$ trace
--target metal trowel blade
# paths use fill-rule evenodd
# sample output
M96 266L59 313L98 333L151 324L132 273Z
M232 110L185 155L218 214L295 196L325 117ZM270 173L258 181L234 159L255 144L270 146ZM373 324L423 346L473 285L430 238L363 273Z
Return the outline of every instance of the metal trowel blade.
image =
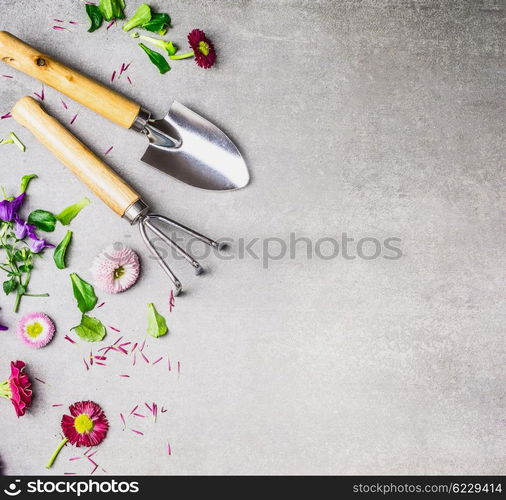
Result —
M150 143L142 158L143 161L169 175L190 185L209 190L232 190L244 187L249 183L250 176L245 162L240 152L228 136L216 126L209 121L175 100L165 118L158 120L149 120L144 129Z

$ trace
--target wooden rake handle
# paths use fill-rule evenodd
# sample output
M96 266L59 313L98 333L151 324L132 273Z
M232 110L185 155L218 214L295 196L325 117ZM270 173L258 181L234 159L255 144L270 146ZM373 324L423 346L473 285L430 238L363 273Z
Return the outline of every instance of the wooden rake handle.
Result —
M131 127L138 115L141 107L135 102L66 66L39 51L6 31L0 31L0 59L18 70L31 76L63 93L67 96L108 119L127 129Z
M32 132L39 141L45 146L68 168L117 214L123 216L128 208L140 199L139 194L134 190L117 174L106 164L93 153L58 121L46 113L39 103L31 97L24 97L17 102L12 110L12 114L15 120Z

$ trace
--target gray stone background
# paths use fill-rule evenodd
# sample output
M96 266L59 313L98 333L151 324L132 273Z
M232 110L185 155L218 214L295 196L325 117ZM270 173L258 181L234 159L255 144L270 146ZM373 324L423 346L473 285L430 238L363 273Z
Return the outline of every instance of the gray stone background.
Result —
M146 143L142 137L118 127L67 99L70 109L65 112L56 91L46 88L45 107L66 123L79 110L73 130L99 153L114 145L108 161L143 193L155 209L214 237L288 239L291 232L315 241L323 237L400 238L403 258L363 260L307 258L303 243L295 256L270 262L268 269L251 256L239 259L237 244L229 252L233 260L204 259L209 274L196 278L182 262L174 265L189 291L168 314L169 282L145 252L139 234L92 196L92 203L73 223L74 239L68 271L55 270L50 251L37 264L31 291L49 291L50 299L24 298L20 315L12 314L12 298L1 298L1 321L12 328L1 335L1 372L6 376L10 359L25 359L31 374L47 384L34 383L36 398L30 412L18 421L8 401L0 402L1 439L0 454L7 474L39 474L59 440L59 421L65 408L51 406L90 398L101 404L112 422L110 432L94 459L112 474L504 474L504 307L505 1L369 0L318 1L284 0L149 2L174 18L169 38L180 43L193 27L203 28L213 40L219 53L219 65L206 72L190 61L174 62L172 71L161 77L129 36L116 27L89 34L82 1L1 0L1 27L106 83L123 62L131 62L132 87L123 77L112 86L162 115L174 97L223 126L239 144L251 169L252 183L244 190L228 193L204 192L172 180L138 161ZM72 270L89 279L92 259L103 247L120 240L144 254L142 280L126 294L99 297L107 303L95 315L120 329L127 340L140 341L146 334L145 303L153 301L168 318L170 335L149 341L145 352L152 360L164 354L181 363L181 373L138 361L136 368L120 355L86 373L82 360L91 345L72 345L63 338L79 320L68 277ZM43 208L57 212L89 192L30 135L12 120L0 121L0 137L13 129L28 146L24 155L12 145L1 147L1 184L14 193L23 174L36 173L27 209ZM58 334L49 346L36 352L23 345L12 333L21 313L44 310L57 322ZM22 96L40 90L40 84L4 65L0 71L15 78L0 80L2 115ZM169 409L156 423L129 419L128 426L144 431L144 437L123 429L118 415L145 401L155 401ZM51 472L88 474L92 466L84 460L68 462L79 450L66 447ZM81 22L67 31L53 31L53 18ZM51 239L58 242L65 232L61 226ZM129 15L139 2L127 0ZM110 330L108 342L119 336Z

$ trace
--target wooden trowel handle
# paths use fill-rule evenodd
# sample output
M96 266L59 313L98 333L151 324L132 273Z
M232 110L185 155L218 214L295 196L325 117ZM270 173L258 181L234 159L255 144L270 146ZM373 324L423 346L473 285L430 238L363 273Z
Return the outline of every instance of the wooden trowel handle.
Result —
M141 198L128 184L107 165L95 155L60 123L54 118L46 113L37 101L30 97L23 97L16 104L12 110L12 114L15 120L32 132L41 143L45 146L67 167L113 210L122 217L126 210Z
M131 127L140 111L140 105L116 92L64 65L37 50L6 31L0 31L0 59L20 71L27 74L52 87L74 100L127 129Z

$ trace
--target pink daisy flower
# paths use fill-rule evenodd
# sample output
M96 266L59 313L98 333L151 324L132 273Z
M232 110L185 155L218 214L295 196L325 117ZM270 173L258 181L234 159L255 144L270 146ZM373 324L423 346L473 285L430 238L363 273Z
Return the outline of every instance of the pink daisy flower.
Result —
M133 286L139 277L140 271L140 262L138 256L131 248L118 244L109 246L95 258L91 270L95 285L100 289L108 293L119 293Z
M109 426L107 418L99 405L91 401L82 401L75 403L69 407L70 415L63 415L61 422L61 427L65 437L59 445L51 457L46 467L50 468L62 448L69 442L78 447L90 447L99 445L107 435Z
M8 380L0 383L0 397L4 397L11 400L18 417L23 416L30 405L32 398L31 381L24 371L26 364L22 361L18 361L14 362L11 362L11 374Z
M24 343L35 348L41 348L48 344L52 339L55 332L55 326L51 319L46 314L35 312L23 316L18 323L16 333Z

